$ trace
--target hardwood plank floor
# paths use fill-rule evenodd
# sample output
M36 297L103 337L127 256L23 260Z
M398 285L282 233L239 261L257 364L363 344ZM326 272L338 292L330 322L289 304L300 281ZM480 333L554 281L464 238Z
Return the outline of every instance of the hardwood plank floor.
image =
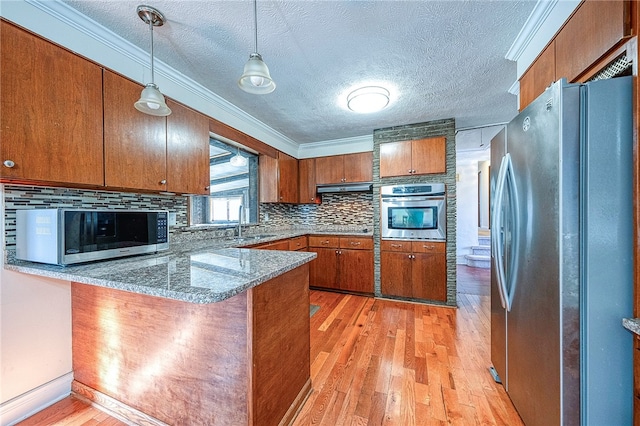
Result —
M490 353L489 271L458 265L458 309L311 290L311 303L321 307L311 318L311 376L314 390L294 422L293 426L324 425L410 426L415 425L519 425L523 424L501 385L496 384L489 373ZM119 425L124 424L70 396L19 425Z

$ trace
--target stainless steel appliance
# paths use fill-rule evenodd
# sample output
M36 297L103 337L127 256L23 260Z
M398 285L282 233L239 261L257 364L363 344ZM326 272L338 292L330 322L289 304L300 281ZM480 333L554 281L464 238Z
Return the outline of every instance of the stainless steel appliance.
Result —
M567 84L565 80L556 82L508 124L507 128L492 141L492 168L499 171L492 176L492 246L491 355L493 366L526 425L631 425L633 400L632 335L621 326L621 319L633 315L632 126L632 76L583 84Z
M405 239L446 240L446 210L445 187L443 183L395 185L381 186L381 238L386 239Z
M62 265L161 251L169 248L168 231L168 211L94 210L54 209L16 210L16 258L29 261Z

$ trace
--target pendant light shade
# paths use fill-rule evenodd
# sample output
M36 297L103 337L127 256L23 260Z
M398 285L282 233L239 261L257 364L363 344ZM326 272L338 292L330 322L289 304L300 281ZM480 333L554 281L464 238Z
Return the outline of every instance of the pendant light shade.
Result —
M244 73L240 78L238 84L240 88L249 93L256 94L265 94L273 92L276 86L271 78L268 67L263 61L261 55L253 52L244 67Z
M151 83L148 83L142 91L140 99L134 105L136 109L146 114L157 116L167 116L171 114L171 110L167 105L164 97L157 86L154 82L154 66L153 43L153 26L163 26L165 19L164 15L156 9L149 6L141 5L137 7L137 12L142 21L149 25L151 38Z
M255 30L254 35L254 53L251 53L249 59L244 67L244 71L238 82L239 87L246 92L253 94L267 94L273 92L276 86L271 77L267 66L258 52L257 37L257 0L254 0L254 26Z
M240 149L238 148L237 154L230 159L230 164L235 167L244 167L248 164L247 158L243 157L240 153Z

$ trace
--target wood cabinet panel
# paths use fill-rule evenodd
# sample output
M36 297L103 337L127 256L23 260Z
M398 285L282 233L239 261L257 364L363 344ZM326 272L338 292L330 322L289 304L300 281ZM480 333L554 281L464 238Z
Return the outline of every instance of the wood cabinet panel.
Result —
M446 137L436 137L416 140L406 141L391 142L380 144L380 177L408 176L425 174L442 173L446 172Z
M259 160L259 174L260 202L271 203L297 203L299 198L298 193L298 164L296 159L279 151L276 158L265 155L260 155Z
M374 290L373 270L374 266L373 250L362 250L340 249L338 255L340 264L339 267L339 286L340 290L362 293L372 294Z
M309 281L311 286L330 289L339 289L338 274L338 262L337 249L331 248L309 247L308 251L317 253L317 257L310 262L310 277Z
M278 176L279 202L288 203L298 203L299 199L298 192L298 160L284 153L280 152L278 154L278 166L279 174Z
M302 159L298 160L299 183L299 203L306 204L312 203L317 205L320 201L320 197L316 193L315 158L309 158L307 159Z
M143 87L112 72L104 70L104 99L105 185L111 187L158 191L167 191L166 178L166 118L147 115L135 109L133 105L138 99Z
M373 239L370 237L340 237L339 247L347 249L366 250L373 250Z
M317 157L315 162L316 170L316 184L331 184L349 182L371 182L373 178L372 168L373 166L373 152L365 152L363 153L349 154L325 157Z
M446 301L447 296L446 273L446 242L383 240L381 244L381 290L384 295L424 300Z
M556 54L555 47L555 41L552 41L539 56L536 60L524 74L521 78L520 83L519 108L522 110L540 95L552 83L556 81L556 65L555 58Z
M383 177L411 175L410 171L412 170L411 161L412 152L411 147L411 143L406 141L402 141L398 142L380 143L380 176Z
M340 242L340 238L336 236L326 236L310 235L308 245L309 243L309 247L339 248Z
M343 156L331 156L327 157L319 157L315 159L316 170L315 171L317 184L329 184L342 182L344 176L343 171L344 169Z
M624 1L611 1L587 0L582 3L557 35L555 40L556 46L556 78L567 78L570 82L575 81L577 77L626 36L630 34L630 2Z
M380 279L381 281L381 291L383 295L391 295L407 297L412 297L413 292L412 283L412 262L409 253L395 252L388 252L382 251L380 255L381 259Z
M446 301L446 256L442 254L415 253L412 259L412 297L417 299Z
M288 240L289 244L288 250L292 251L304 250L308 247L307 240L307 236L298 236L300 237L295 237Z
M412 163L413 174L419 175L423 174L446 173L446 137L436 137L417 140L412 141L411 147L412 157L411 165Z
M168 105L172 112L167 118L167 190L171 192L206 195L209 193L210 177L209 152L209 118L172 100L167 100Z
M0 74L0 84L2 91L0 98L0 162L13 161L14 167L0 166L0 178L104 186L102 110L102 68L68 51L29 33L5 21L0 21L0 59L2 70Z
M344 176L345 182L371 182L373 179L373 152L362 152L364 153L346 154L343 156L344 168Z

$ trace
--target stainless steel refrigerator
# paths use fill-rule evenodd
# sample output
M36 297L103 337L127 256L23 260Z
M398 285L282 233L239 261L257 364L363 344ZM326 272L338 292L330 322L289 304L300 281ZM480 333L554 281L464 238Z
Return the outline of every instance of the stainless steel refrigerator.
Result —
M567 84L565 80L557 81L516 117L491 141L492 230L491 353L493 367L526 425L631 425L633 398L633 336L621 326L621 319L633 315L632 126L632 77L622 77L583 84Z

